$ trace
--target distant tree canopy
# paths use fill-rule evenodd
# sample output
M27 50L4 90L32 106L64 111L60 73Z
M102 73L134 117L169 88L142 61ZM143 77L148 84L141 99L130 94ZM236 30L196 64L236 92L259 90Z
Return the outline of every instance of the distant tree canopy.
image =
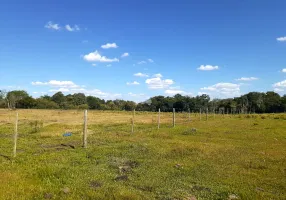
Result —
M51 96L46 95L36 98L31 97L26 91L20 90L16 90L7 92L4 90L0 90L0 107L13 109L17 108L54 109L83 109L106 110L125 110L129 111L135 109L139 111L158 111L159 107L162 112L171 112L174 107L177 112L191 111L192 112L206 111L208 109L209 112L229 113L269 113L286 112L286 95L282 96L272 91L264 93L252 92L235 98L221 99L216 99L210 100L209 96L205 94L193 97L178 94L172 97L159 96L155 96L143 102L137 104L132 101L121 100L119 99L106 101L97 97L91 96L87 96L83 93L78 93L65 95L61 92L58 92Z

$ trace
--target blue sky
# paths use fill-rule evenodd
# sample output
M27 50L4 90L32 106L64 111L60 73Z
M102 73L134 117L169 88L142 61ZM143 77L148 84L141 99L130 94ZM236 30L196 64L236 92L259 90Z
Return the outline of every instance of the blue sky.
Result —
M1 3L0 10L0 87L7 90L22 89L26 90L35 97L45 94L51 95L57 91L62 91L66 94L80 92L106 99L114 99L119 98L133 100L138 102L155 95L171 96L177 93L194 96L199 94L206 93L213 97L221 98L238 96L251 91L265 92L274 90L283 95L286 89L286 0L269 1L223 0L181 0L175 1L149 0L139 1L129 0L79 1L51 0L47 1L25 0L9 0Z

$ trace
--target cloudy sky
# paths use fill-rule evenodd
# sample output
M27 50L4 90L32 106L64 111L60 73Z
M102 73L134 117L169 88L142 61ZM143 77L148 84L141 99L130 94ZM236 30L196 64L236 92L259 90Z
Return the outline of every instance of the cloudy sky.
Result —
M80 1L54 0L45 1L31 0L11 0L0 3L0 87L7 90L24 89L36 97L46 94L51 95L60 90L66 94L80 92L106 99L114 99L118 98L141 101L155 95L165 95L171 96L177 93L194 96L206 93L213 97L233 97L252 91L264 92L273 90L283 95L286 89L286 0L267 1L255 0L250 1L232 0L180 0L176 1L150 0L139 1L129 0Z

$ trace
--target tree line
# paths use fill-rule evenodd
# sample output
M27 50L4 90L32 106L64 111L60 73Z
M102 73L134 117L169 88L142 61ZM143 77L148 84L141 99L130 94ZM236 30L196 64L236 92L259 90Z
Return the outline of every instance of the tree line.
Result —
M272 91L264 93L258 92L251 92L239 97L223 99L213 99L211 100L209 96L205 94L195 97L185 96L178 94L172 97L158 96L153 97L144 102L138 103L131 101L122 100L118 99L114 100L106 100L91 96L87 96L83 93L78 93L65 95L61 92L58 92L51 96L45 95L38 98L34 98L25 91L21 90L17 90L6 92L4 90L0 90L0 108L7 108L12 109L21 108L28 109L26 108L43 109L83 109L106 110L124 110L129 111L135 109L139 111L158 111L159 107L162 112L171 112L175 108L177 112L201 112L232 113L271 113L286 112L286 95L282 96Z

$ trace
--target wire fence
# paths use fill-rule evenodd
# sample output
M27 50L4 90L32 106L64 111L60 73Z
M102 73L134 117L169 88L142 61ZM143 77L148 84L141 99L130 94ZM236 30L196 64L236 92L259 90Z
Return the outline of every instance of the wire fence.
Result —
M89 141L89 135L96 134L100 132L104 132L109 133L114 132L122 134L133 134L145 132L145 133L164 128L173 128L177 126L183 126L188 128L195 123L221 120L225 119L248 118L275 119L277 118L286 119L286 114L262 114L258 115L240 114L221 114L204 112L194 113L192 111L184 112L156 112L117 111L100 111L66 110L17 110L13 111L5 110L0 110L0 138L8 139L12 137L13 143L10 148L13 149L13 157L17 156L18 138L23 138L39 140L39 142L43 148L49 148L49 145L45 146L45 144L41 143L41 139L58 136L61 146L66 146L65 142L72 142L83 147L88 147ZM9 148L8 146L1 147L0 155L5 148ZM73 139L65 139L67 138L71 138L72 135ZM39 135L33 134L34 133L39 133Z

